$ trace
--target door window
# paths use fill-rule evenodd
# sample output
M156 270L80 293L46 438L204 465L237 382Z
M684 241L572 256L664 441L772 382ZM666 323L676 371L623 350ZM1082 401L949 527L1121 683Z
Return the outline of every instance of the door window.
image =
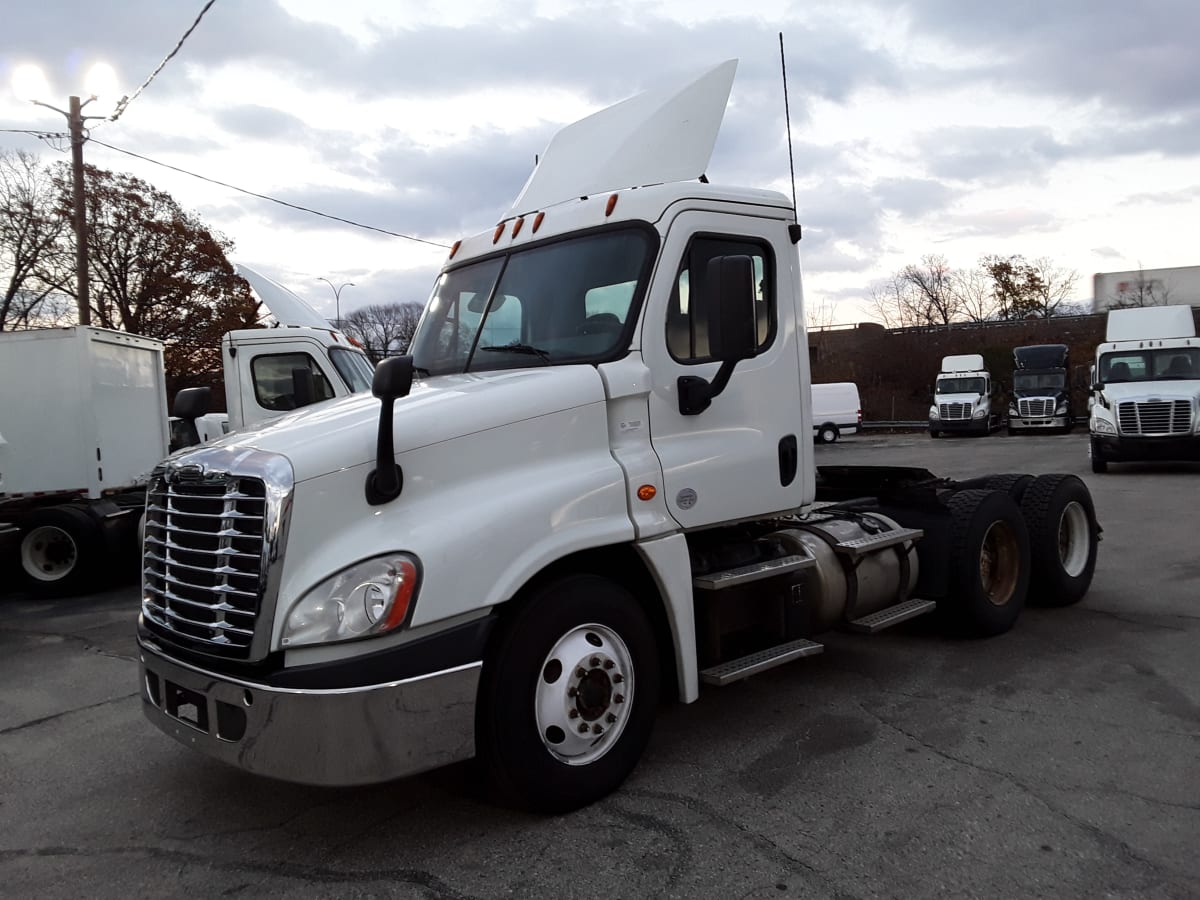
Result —
M759 353L770 345L774 337L776 318L775 282L773 260L769 246L763 242L744 238L712 236L697 236L691 240L682 260L669 302L667 316L667 342L670 353L676 361L687 364L697 364L711 361L704 305L709 294L704 282L709 261L717 256L736 255L750 256L753 265L756 289L755 296Z
M256 356L251 362L251 372L256 398L260 406L271 411L286 411L294 409L299 405L296 395L294 370L306 370L312 373L314 392L314 402L332 399L335 395L328 379L315 360L306 352L264 355Z

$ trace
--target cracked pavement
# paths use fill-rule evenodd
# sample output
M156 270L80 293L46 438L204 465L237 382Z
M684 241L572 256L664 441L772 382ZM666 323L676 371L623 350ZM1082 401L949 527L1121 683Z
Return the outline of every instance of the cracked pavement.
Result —
M127 586L84 598L41 602L19 592L0 599L0 893L6 896L79 897L169 896L475 898L550 897L909 898L926 897L1179 898L1200 896L1200 578L1194 546L1197 465L1117 466L1106 476L1087 474L1086 439L1076 436L930 440L923 435L857 438L818 448L818 463L923 465L940 474L963 476L990 471L1074 471L1090 483L1105 535L1092 592L1078 607L1028 611L1011 634L985 641L953 640L922 619L875 636L827 635L827 651L723 689L706 689L697 705L663 707L648 753L622 790L590 808L562 817L537 817L487 805L467 763L388 785L348 789L305 788L246 775L186 750L143 721L136 689L135 588Z

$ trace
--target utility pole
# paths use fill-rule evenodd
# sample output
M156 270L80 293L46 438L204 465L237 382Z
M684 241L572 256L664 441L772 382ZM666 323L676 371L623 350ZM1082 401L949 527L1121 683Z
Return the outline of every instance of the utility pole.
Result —
M84 181L83 148L84 143L82 105L79 96L69 96L68 120L72 153L73 185L73 220L76 237L76 267L77 305L80 324L87 327L91 322L88 271L88 246Z

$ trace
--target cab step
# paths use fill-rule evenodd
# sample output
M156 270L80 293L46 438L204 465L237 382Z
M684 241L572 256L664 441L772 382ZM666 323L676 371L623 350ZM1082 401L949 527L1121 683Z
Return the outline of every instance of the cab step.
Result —
M846 625L847 630L860 633L875 633L921 615L931 612L936 608L936 602L927 600L912 599L860 618L848 621Z
M702 682L718 686L724 686L799 658L820 654L824 649L824 645L807 639L799 639L763 650L701 671L700 678Z
M759 580L809 568L816 565L816 558L805 555L795 554L731 569L707 573L693 577L693 587L702 590L719 590L742 585Z
M869 536L840 542L834 545L835 552L848 556L854 559L909 541L919 540L924 534L921 529L899 528Z

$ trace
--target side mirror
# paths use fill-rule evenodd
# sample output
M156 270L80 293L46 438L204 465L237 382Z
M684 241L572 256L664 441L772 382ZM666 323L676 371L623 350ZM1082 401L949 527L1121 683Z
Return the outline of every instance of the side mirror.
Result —
M185 388L176 394L174 402L174 415L182 421L171 430L178 432L173 436L170 446L172 450L200 444L201 440L196 424L196 420L207 413L211 405L211 387Z
M371 505L382 505L398 497L402 491L403 475L401 468L395 462L393 434L393 418L394 400L409 395L414 373L413 359L410 355L385 359L375 369L372 384L372 394L382 400L377 438L377 452L376 467L367 475L365 488L367 502Z
M1102 391L1104 386L1102 383L1097 382L1090 385L1089 390L1093 393Z
M755 286L753 262L749 256L730 255L710 258L706 269L703 294L698 299L707 327L709 350L713 358L722 363L712 383L699 376L680 376L677 381L680 414L695 415L702 413L725 388L737 362L754 357L757 351L757 317L755 307Z
M292 379L294 403L294 408L300 408L316 402L315 382L312 370L307 367L292 368Z

